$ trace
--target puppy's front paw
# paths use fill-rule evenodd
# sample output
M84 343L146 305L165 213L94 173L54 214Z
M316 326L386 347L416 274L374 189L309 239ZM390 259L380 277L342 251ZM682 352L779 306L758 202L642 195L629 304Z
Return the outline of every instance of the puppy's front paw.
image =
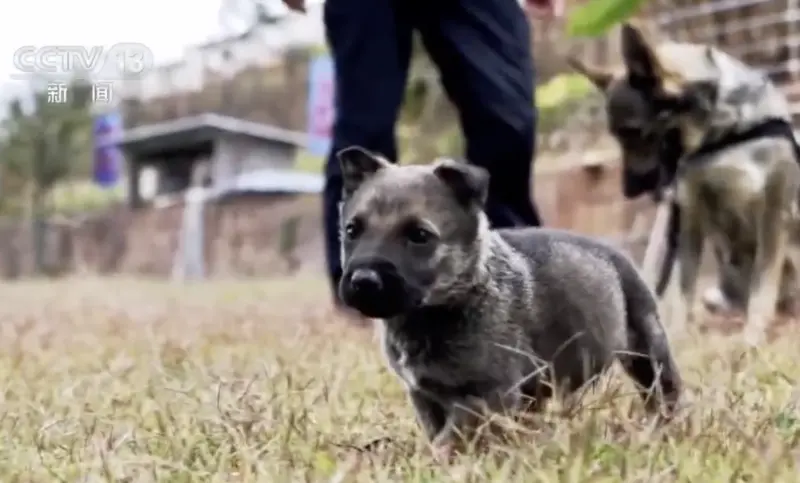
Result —
M455 452L455 446L453 440L445 440L443 441L434 441L431 445L431 450L434 458L441 464L449 464L453 459Z

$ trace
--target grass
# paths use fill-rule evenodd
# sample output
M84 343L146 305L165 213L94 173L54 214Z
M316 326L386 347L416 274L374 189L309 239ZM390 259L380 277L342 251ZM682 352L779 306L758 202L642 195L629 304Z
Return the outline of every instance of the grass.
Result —
M784 326L782 336L756 353L743 353L736 338L717 331L690 334L674 348L693 400L683 415L661 432L652 431L626 379L614 373L583 400L583 409L569 417L561 414L557 403L544 415L485 452L460 456L449 466L434 463L420 435L399 383L385 369L370 331L348 326L329 313L326 286L316 277L267 282L213 282L182 286L148 281L79 279L55 282L33 281L4 286L0 294L0 427L0 481L258 482L392 481L603 482L796 481L800 455L800 413L797 406L798 330Z

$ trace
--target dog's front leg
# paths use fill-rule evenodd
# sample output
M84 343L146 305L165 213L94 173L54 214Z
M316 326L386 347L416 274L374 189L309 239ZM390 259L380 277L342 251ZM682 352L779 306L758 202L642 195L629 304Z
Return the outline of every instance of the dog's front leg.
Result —
M437 435L443 430L447 423L449 412L445 407L436 400L417 390L410 390L409 397L415 412L418 422L429 441L434 440Z
M451 456L455 445L452 417L452 407L446 407L437 400L428 396L421 391L411 390L408 394L414 409L418 423L423 430L427 439L431 444L434 456L441 460L448 460Z
M678 333L685 332L686 324L694 320L698 275L703 253L705 236L703 219L698 212L681 207L685 214L682 218L678 243L678 266L680 294L678 305L678 310L674 310L670 326Z
M750 298L747 310L747 317L744 335L746 342L751 345L756 345L764 341L767 326L775 315L776 305L780 291L783 266L787 252L787 240L788 236L785 216L782 205L776 203L775 205L767 205L755 222L757 227L757 238L756 251L750 283Z
M521 401L521 393L516 390L505 394L496 393L485 398L467 397L454 403L447 418L445 425L433 441L434 448L445 448L447 452L451 452L455 449L463 449L465 444L469 442L474 438L479 427L493 414L500 414L518 409Z

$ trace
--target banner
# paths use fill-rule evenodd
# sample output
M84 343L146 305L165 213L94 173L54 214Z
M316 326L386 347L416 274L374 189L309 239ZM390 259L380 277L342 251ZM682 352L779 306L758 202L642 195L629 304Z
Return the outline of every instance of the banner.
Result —
M109 188L115 186L120 177L120 173L123 162L122 155L120 148L116 146L94 147L93 172L93 176L95 183L102 187Z
M118 144L122 137L123 131L122 115L117 111L95 115L93 126L93 162L94 182L103 187L113 187L118 182L123 163L123 155Z
M331 148L333 124L335 117L334 94L334 68L333 59L326 53L317 55L310 60L309 71L309 85L307 121L308 137L308 151L318 156L327 156Z

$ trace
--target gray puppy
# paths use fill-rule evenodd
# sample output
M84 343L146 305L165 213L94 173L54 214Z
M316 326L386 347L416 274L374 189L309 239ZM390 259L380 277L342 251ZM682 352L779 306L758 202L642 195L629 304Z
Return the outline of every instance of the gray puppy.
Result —
M397 166L361 148L352 147L339 152L344 181L341 225L343 273L339 289L343 302L368 317L381 319L382 346L390 367L405 384L421 426L437 448L452 448L458 436L471 437L482 415L493 412L539 408L555 391L574 392L618 360L638 385L650 411L663 407L667 414L673 410L681 392L681 382L658 313L656 299L627 257L605 244L570 233L546 229L490 230L482 208L487 197L488 175L484 169L447 159L423 166Z

